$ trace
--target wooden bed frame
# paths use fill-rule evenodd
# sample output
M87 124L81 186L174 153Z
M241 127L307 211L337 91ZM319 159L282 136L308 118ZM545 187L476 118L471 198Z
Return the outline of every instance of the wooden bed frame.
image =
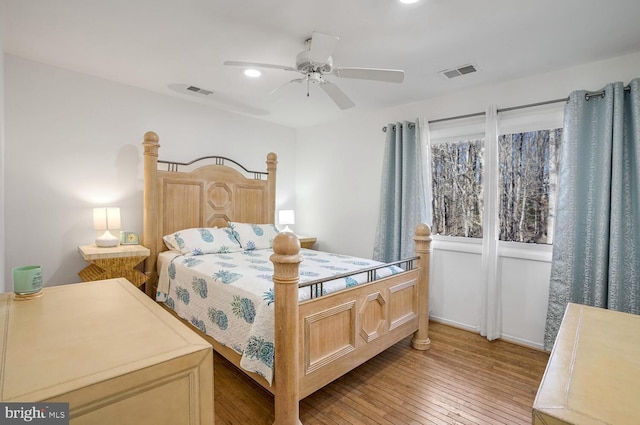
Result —
M275 396L275 424L290 425L299 424L299 401L413 333L412 347L419 350L429 350L428 326L429 270L431 247L430 228L420 224L415 231L417 267L402 273L303 302L298 302L298 267L302 259L299 240L291 233L281 233L275 238L271 260L274 264L275 322L275 357L273 386L257 374L242 370ZM273 152L267 155L267 173L243 170L255 178L248 178L241 172L225 164L225 158L213 157L215 164L202 166L189 172L179 171L177 167L191 165L158 160L159 137L154 132L144 134L144 226L143 243L152 253L145 262L146 292L154 300L158 278L157 255L166 249L161 237L185 228L202 227L226 227L229 221L256 223L274 223L277 157ZM189 325L211 343L216 351L239 367L240 355ZM165 164L166 171L158 170L158 163Z

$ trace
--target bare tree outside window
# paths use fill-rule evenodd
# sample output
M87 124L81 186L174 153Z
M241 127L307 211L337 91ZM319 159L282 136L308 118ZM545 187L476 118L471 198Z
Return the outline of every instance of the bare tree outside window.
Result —
M482 238L482 204L484 143L482 139L454 142L432 144L433 199L433 230L435 234L478 238Z
M503 135L499 136L499 200L500 240L542 244L551 244L553 240L553 227L555 215L555 199L562 128Z
M499 203L498 207L500 240L551 245L553 237L558 170L562 132L561 128L501 135L498 142ZM433 230L435 234L476 238L482 238L484 141L480 139L432 144L433 200Z

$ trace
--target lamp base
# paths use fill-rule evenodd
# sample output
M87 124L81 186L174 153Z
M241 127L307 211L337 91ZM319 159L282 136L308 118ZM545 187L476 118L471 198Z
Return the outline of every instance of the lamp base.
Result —
M104 234L97 238L95 241L96 246L101 247L115 247L119 245L119 238L118 238L114 236L107 230Z
M288 225L284 225L286 226L279 232L286 232L293 233L293 232L289 227Z

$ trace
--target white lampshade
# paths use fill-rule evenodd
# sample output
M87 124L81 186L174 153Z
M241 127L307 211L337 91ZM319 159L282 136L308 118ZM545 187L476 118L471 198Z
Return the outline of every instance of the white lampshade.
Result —
M279 213L279 223L282 227L283 224L286 227L281 231L286 232L292 232L292 231L288 226L290 223L291 225L295 224L295 215L294 210L280 210Z
M94 208L93 212L94 230L107 230L120 229L121 225L120 216L120 208Z
M103 230L105 231L101 236L96 239L96 245L100 247L111 247L118 246L119 242L119 238L111 234L108 230L116 230L121 228L120 212L120 208L106 208L103 207L99 208L94 208L93 213L94 229L99 231Z

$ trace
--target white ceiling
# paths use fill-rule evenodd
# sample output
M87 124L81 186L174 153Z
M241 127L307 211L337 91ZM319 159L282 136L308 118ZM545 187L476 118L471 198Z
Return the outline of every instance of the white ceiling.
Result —
M416 101L472 86L516 78L616 56L640 50L640 0L423 0L413 5L403 5L394 0L5 0L3 30L5 52L37 61L170 95L207 103L291 127L304 127L347 116L355 110L364 111ZM265 70L260 79L249 79L242 74L242 68L222 66L225 60L248 61L295 66L295 57L313 30L339 36L340 40L333 54L334 66L402 69L406 72L403 84L331 78L356 104L355 108L341 112L319 87L311 87L311 96L306 98L306 87L292 83L269 97L269 92L300 74L279 70ZM476 65L480 72L449 80L439 75L439 71L468 63ZM199 95L178 94L171 87L193 85L215 92L203 101Z

